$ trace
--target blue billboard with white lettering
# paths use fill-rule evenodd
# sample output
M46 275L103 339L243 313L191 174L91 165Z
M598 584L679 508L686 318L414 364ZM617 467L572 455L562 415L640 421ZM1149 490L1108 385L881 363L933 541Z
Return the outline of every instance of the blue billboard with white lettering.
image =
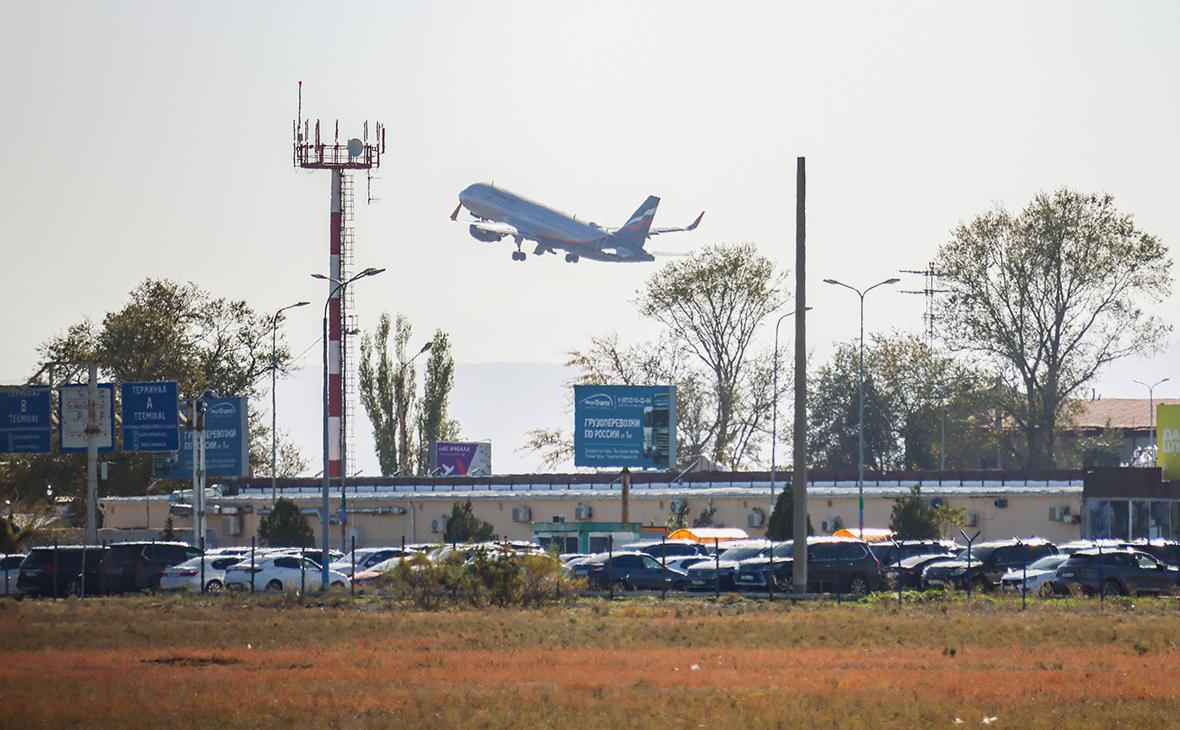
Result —
M575 386L575 427L574 431L575 465L581 467L620 467L666 469L676 466L676 390L674 386Z
M241 477L250 475L248 432L248 399L243 397L206 398L205 429L205 471L208 476L223 477ZM176 466L159 478L191 479L193 468L192 430L184 432L177 455Z
M129 382L122 384L123 448L124 452L176 452L179 448L179 430L177 382Z
M0 453L16 454L21 453L47 453L51 451L51 397L49 388L31 387L0 391Z

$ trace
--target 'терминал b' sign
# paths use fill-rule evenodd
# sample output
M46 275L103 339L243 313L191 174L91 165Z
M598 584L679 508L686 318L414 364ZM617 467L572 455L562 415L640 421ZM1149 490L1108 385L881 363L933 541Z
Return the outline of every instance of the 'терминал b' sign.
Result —
M666 469L676 464L676 392L674 386L575 386L575 426L574 431L575 465L581 467L624 467Z
M0 391L0 453L48 453L51 449L51 397L49 388L31 386L27 388L16 388L9 390Z
M125 452L176 452L179 447L179 427L177 382L129 382L122 384L123 446Z

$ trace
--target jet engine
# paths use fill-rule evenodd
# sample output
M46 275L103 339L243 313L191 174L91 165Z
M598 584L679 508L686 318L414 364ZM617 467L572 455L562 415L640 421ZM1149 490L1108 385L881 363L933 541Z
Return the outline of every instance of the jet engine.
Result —
M504 234L487 231L472 224L469 228L470 235L481 242L491 243L500 241L504 236Z

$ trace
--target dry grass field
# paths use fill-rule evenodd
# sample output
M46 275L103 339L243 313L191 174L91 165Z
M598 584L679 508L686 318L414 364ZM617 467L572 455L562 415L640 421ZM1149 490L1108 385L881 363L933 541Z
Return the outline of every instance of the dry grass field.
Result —
M949 600L898 607L888 599L850 605L631 599L610 604L595 599L541 610L417 611L372 599L224 596L0 602L0 725L7 727L262 727L555 727L559 728L966 727L1175 727L1180 725L1180 604L1174 599L1113 600L1101 611L1096 601L1031 602L1027 612L1008 599Z

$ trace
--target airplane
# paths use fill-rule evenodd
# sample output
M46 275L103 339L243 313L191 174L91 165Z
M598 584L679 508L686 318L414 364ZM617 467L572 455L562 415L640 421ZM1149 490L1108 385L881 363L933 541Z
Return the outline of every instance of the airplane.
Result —
M461 209L466 208L475 220L468 222L470 235L481 242L494 243L511 236L517 248L512 254L513 261L524 261L527 255L520 249L525 240L535 241L534 255L565 251L565 262L577 263L580 258L610 262L651 262L656 256L644 249L648 238L666 233L695 230L703 217L704 211L687 227L655 228L651 227L660 199L650 195L624 225L618 228L605 228L593 222L584 222L548 207L487 183L474 183L459 193L459 204L449 218L457 222Z

